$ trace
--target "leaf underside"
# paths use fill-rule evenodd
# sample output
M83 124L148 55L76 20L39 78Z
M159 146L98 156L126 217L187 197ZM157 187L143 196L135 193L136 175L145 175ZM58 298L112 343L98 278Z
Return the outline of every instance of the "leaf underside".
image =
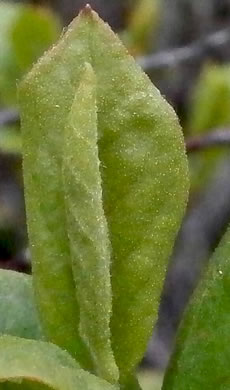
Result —
M156 316L159 296L166 265L184 210L188 187L187 168L182 136L175 114L146 76L127 53L120 41L95 13L86 8L71 25L58 44L41 59L25 80L20 89L20 99L22 119L25 188L30 241L32 254L36 296L42 321L49 339L66 349L79 360L83 367L90 367L89 349L98 365L102 364L101 375L106 378L117 375L110 348L110 332L113 353L123 381L131 374L144 353ZM96 317L101 319L94 333L93 315L88 313L86 309L95 303ZM85 79L86 62L92 66L96 81ZM104 337L98 331L103 323ZM98 346L107 352L102 357ZM106 368L106 356L111 359ZM89 283L89 288L79 289ZM99 307L101 298L103 302L103 308ZM90 290L95 292L93 298ZM88 270L94 273L87 275ZM86 344L90 345L87 351Z

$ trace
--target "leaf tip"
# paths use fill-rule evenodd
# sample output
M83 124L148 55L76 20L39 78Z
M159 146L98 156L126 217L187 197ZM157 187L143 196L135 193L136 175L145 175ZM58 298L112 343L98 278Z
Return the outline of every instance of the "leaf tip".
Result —
M88 3L87 3L84 8L83 8L81 12L86 15L91 15L93 10L92 9L90 4Z

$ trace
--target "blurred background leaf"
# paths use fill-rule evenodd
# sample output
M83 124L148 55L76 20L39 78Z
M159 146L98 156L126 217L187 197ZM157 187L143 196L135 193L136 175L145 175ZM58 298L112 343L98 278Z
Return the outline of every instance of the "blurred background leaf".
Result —
M61 32L60 24L57 17L48 10L42 8L2 2L1 0L0 5L0 50L1 54L0 59L0 102L3 104L17 105L16 89L16 85L23 75L51 44L55 42Z
M20 155L21 151L21 138L18 126L5 126L0 128L0 152L5 153L9 153L16 154Z
M45 51L56 41L60 34L61 30L61 25L59 19L51 10L38 6L2 1L0 1L0 118L0 233L0 266L6 268L11 267L29 272L30 266L27 254L27 235L25 221L25 215L21 166L21 142L19 116L16 111L11 111L11 107L17 107L17 96L16 89L19 81L32 65L41 55Z
M191 95L191 104L189 108L189 113L187 127L187 133L190 135L200 135L208 133L213 129L217 129L225 126L227 129L230 124L230 65L222 65L206 64L200 75L198 80L193 89ZM200 191L205 188L205 187L212 176L218 163L228 155L229 151L228 146L220 148L218 146L212 148L209 150L201 151L190 156L190 174L192 187L191 192Z
M152 46L152 39L154 32L155 34L159 23L160 5L160 0L136 0L134 7L131 11L127 19L127 25L124 31L121 35L121 37L132 55L139 55L148 52Z

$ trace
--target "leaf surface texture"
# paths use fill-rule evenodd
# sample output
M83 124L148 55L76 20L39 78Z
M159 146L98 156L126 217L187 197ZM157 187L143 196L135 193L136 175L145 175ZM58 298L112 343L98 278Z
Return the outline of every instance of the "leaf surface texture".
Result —
M212 389L225 390L230 387L230 379L228 365L227 363L230 358L230 353L228 340L230 328L229 298L230 280L230 231L228 230L219 246L211 259L209 267L204 278L200 283L189 306L176 341L176 347L164 380L163 390L181 390L187 388L190 390Z
M77 288L77 304L75 298L75 283L79 281L75 271L79 266L73 263L77 256L85 259L81 274L88 263L94 252L98 257L98 268L94 276L98 290L95 297L105 293L103 300L104 318L110 318L110 282L112 291L112 310L110 323L112 347L122 382L131 375L143 355L156 318L159 297L167 261L184 211L188 188L187 167L181 131L175 114L148 78L135 63L117 37L103 21L90 8L86 8L71 25L59 43L40 60L27 77L21 88L22 125L23 129L25 182L30 236L34 264L36 293L43 322L51 340L75 353L78 348L74 340L82 340L77 330L86 319L81 318L81 301L83 297ZM96 96L88 110L88 121L84 112L91 97L89 93L88 102L81 103L83 95L74 100L85 70L85 63L89 63L94 71L96 80ZM74 124L72 144L68 146L64 139L72 106L72 120L75 116L81 124L84 115L84 128ZM71 183L73 171L79 183L76 203L73 208L73 187ZM75 149L72 172L66 169L65 162L73 156ZM75 241L73 237L73 225L80 227L81 233ZM98 192L90 204L89 197L95 184ZM82 246L83 228L87 230L84 240L90 240ZM95 117L95 103L97 110L97 125L90 118ZM87 324L87 338L89 341L90 327L94 324ZM85 131L85 139L78 140L81 131ZM67 207L71 215L66 214L66 201L72 199ZM98 279L99 269L104 273L102 280ZM66 177L60 174L63 164ZM93 203L97 200L97 210L93 210ZM108 325L105 326L105 335L109 335ZM100 265L106 257L106 268ZM105 351L110 342L105 338ZM86 350L83 365L88 361ZM81 359L83 355L82 349L77 358ZM86 140L90 135L90 142L86 147ZM109 279L108 261L112 278ZM95 315L100 317L101 307ZM83 86L78 93L84 94ZM87 295L90 291L85 291L84 302ZM51 325L56 321L55 330Z

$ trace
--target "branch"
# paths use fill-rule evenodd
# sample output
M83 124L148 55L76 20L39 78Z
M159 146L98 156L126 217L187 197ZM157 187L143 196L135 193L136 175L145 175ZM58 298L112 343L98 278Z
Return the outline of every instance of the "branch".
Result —
M191 137L186 140L186 148L188 153L205 149L212 147L219 146L230 146L230 128L221 128L211 131L204 135Z
M137 61L144 71L148 72L153 70L157 70L166 68L172 68L177 66L183 64L194 62L194 60L202 58L204 56L208 56L213 53L217 49L221 48L226 45L227 46L230 42L230 28L227 28L214 33L213 33L186 46L180 48L176 48L169 50L162 51L158 53L145 56L137 58Z

